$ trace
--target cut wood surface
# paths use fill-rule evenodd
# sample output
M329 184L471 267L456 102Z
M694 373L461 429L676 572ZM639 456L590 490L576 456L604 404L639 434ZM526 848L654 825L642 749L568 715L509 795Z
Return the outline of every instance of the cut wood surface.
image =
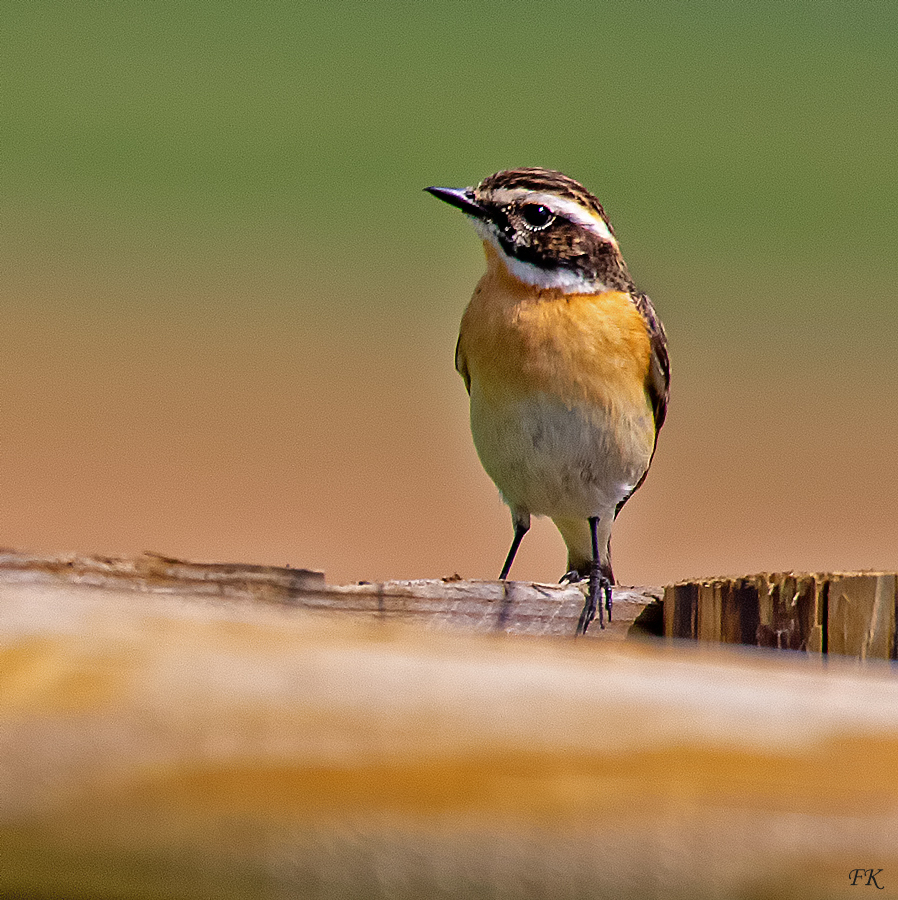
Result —
M351 615L295 600L295 593L327 598L320 573L195 565L154 557L131 561L13 563L11 553L0 564L0 896L54 898L540 898L836 898L856 896L849 873L858 868L881 869L882 897L898 889L898 762L898 681L889 665L719 646L508 634L472 615L473 628L422 629L423 613L388 615L368 599Z

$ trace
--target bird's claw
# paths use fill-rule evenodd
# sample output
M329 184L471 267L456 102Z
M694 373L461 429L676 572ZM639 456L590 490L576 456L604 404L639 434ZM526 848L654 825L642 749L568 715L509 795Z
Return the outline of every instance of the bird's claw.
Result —
M565 573L559 580L559 585L567 585L579 583L583 577L577 570L572 570Z
M577 636L585 634L590 624L594 620L597 610L599 614L600 628L604 630L605 626L602 604L598 602L600 593L604 593L604 611L607 611L609 624L612 617L613 595L611 581L599 571L594 570L590 576L589 587L583 609L581 613L576 632Z

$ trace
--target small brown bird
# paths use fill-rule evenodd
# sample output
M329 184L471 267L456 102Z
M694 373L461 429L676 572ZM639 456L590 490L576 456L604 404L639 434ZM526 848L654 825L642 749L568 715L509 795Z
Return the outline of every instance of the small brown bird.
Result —
M645 480L666 415L670 374L666 335L649 298L635 287L601 203L578 182L558 172L540 168L524 168L499 172L468 188L426 187L427 191L466 213L485 244L487 267L462 318L455 363L470 395L470 424L478 456L511 510L515 536L499 578L505 579L533 515L550 516L568 547L568 571L562 582L589 576L589 590L576 632L585 633L597 610L604 628L600 592L610 619L612 604L611 529L618 512Z

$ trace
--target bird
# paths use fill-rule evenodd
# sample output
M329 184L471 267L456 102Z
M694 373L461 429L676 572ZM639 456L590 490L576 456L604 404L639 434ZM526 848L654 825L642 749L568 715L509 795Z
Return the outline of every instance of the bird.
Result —
M600 626L605 627L600 594L611 622L613 573L610 550L611 528L622 507L645 481L667 413L670 379L667 335L650 299L634 285L610 222L599 200L576 180L550 168L530 167L498 171L469 188L428 187L424 190L466 214L483 243L487 266L462 317L454 361L470 397L470 426L478 457L512 513L513 539L499 578L505 582L532 515L550 517L564 539L569 556L562 583L590 580L576 632L584 635L598 610Z

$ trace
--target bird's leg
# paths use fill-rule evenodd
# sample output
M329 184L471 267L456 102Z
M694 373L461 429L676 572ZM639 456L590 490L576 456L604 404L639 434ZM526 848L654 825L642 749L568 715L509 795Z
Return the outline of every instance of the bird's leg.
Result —
M598 609L601 629L605 628L603 609L599 597L600 592L604 594L604 607L608 614L608 621L611 622L612 598L612 588L610 580L602 571L598 545L598 517L590 517L589 521L591 533L593 558L591 564L587 597L579 620L576 634L585 634Z
M530 528L530 517L528 513L525 518L513 515L514 533L513 540L502 570L498 580L504 580L506 579L521 542L524 536Z
M612 620L613 594L612 583L610 579L603 574L602 578L605 596L605 608L607 612L608 622L610 624Z

